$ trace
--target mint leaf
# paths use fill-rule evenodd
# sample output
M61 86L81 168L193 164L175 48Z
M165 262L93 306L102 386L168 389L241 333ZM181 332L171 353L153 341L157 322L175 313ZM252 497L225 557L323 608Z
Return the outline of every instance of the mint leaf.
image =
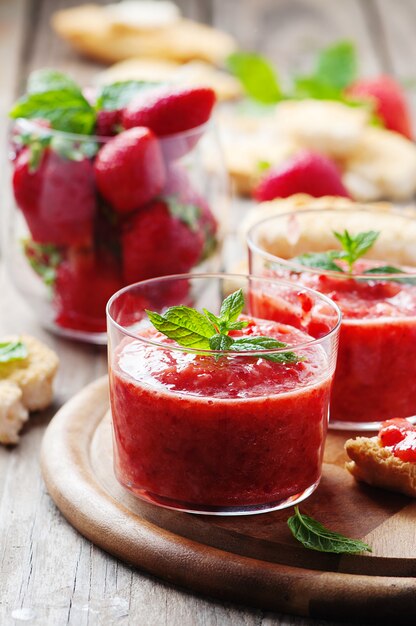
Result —
M334 235L342 245L343 250L337 254L337 258L345 260L348 263L349 271L352 274L353 264L369 250L374 244L381 232L377 231L368 231L359 233L355 236L350 234L348 230L344 230L343 234L333 230Z
M255 352L259 350L272 350L284 348L288 345L271 337L259 336L250 336L235 338L228 335L229 331L241 329L247 326L248 322L244 320L236 321L244 307L244 297L241 288L223 300L219 317L203 308L204 314L200 313L196 310L182 305L169 308L163 315L146 310L149 319L158 331L173 339L182 346L204 350L209 349L219 353L228 351L245 352ZM274 354L264 354L260 353L255 356L279 363L296 363L303 360L294 353L289 351L284 353ZM217 353L214 357L218 360L222 355Z
M345 88L349 85L356 79L358 66L356 50L353 43L349 41L341 41L326 48L319 53L315 68L312 74L295 78L294 85L294 97L306 98L339 100L348 103L348 99L344 93Z
M242 289L239 289L231 294L223 300L220 310L220 320L228 322L232 322L236 321L239 316L242 312L244 307L244 297Z
M19 340L14 341L4 342L0 342L0 363L9 363L18 360L23 360L28 356L28 352L27 348L24 343Z
M91 134L94 128L96 119L96 114L94 110L79 90L77 91L70 88L43 92L30 93L19 99L10 112L11 118L25 118L29 119L40 118L49 120L53 129L78 134Z
M354 44L350 41L341 41L326 48L319 53L315 74L322 81L332 86L337 89L342 90L351 84L357 77L358 70L357 55Z
M342 268L335 263L332 259L337 258L338 251L327 251L329 252L315 253L306 253L293 258L291 260L307 267L321 269L331 271L343 272Z
M256 100L265 104L269 104L276 103L281 100L283 96L275 70L266 58L256 53L237 52L230 55L226 60L226 64L230 72L236 76L240 81L247 94Z
M225 351L230 349L233 344L233 340L230 336L223 334L214 334L210 339L209 344L211 350L220 351Z
M216 333L215 329L205 316L194 309L184 306L175 306L170 308L162 315L146 310L146 312L151 322L159 332L174 340L180 345L186 347L205 350L210 350L210 344L209 339Z
M28 81L27 88L27 92L31 94L36 93L41 93L50 91L65 90L72 90L76 92L80 92L80 88L74 80L65 74L56 70L46 68L31 72Z
M111 111L121 109L128 105L139 93L147 89L155 87L161 84L157 82L131 80L126 81L119 81L109 85L105 85L101 88L95 105L96 109L102 109Z
M366 551L371 552L371 548L367 544L362 541L348 538L338 533L331 531L324 527L321 523L306 515L300 513L298 507L294 507L295 514L286 521L294 537L305 547L312 550L339 554L348 553L356 553Z
M363 272L364 274L373 275L386 274L390 274L393 276L391 278L387 278L383 276L382 280L384 281L388 280L405 284L416 284L416 274L409 274L409 277L406 276L394 277L394 274L407 274L401 269L393 266L387 265L385 266L381 266L375 267L368 269Z

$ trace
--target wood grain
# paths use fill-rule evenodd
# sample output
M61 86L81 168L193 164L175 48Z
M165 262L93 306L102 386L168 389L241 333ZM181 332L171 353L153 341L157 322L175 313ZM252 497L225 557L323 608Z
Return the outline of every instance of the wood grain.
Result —
M226 518L190 515L162 509L135 498L117 484L112 467L112 436L109 412L108 381L105 377L88 386L60 410L47 430L42 448L42 469L47 488L63 514L83 535L118 557L166 579L200 592L269 609L286 610L297 614L324 618L336 616L340 611L352 618L379 619L394 618L397 623L411 624L416 613L416 550L409 544L407 558L397 558L397 549L401 555L401 525L415 520L415 511L407 498L375 489L361 489L341 466L342 442L337 435L330 445L340 447L339 464L325 463L322 484L302 507L328 525L360 538L372 532L373 538L387 549L380 554L339 556L304 550L291 536L286 524L289 511L278 511L263 515ZM395 517L396 531L392 536L387 527L392 513Z
M323 622L243 608L223 602L202 598L132 569L92 545L68 525L48 496L40 476L38 459L41 439L46 426L55 410L90 381L104 373L106 366L105 351L57 339L40 328L27 304L17 295L2 273L0 277L0 333L25 330L45 340L59 352L61 359L55 406L47 412L32 417L18 448L0 450L0 625L11 626L22 623L38 626L69 624L73 626L118 625L170 626L245 625L317 626ZM179 3L188 15L210 21L234 34L244 47L254 48L271 55L278 64L283 77L293 69L309 67L313 53L324 44L345 37L357 39L364 73L371 74L385 69L385 55L389 54L396 76L412 78L416 43L413 32L414 4L411 0L401 0L397 5L389 0L369 0L377 9L385 34L382 40L367 9L368 0L350 0L346 2L322 0L213 0L208 4L197 0L184 0ZM98 67L78 57L51 32L48 21L53 10L79 4L83 0L0 0L1 94L0 213L2 237L6 235L3 221L10 199L4 140L6 133L5 113L10 103L23 88L28 72L36 67L51 66L69 72L86 85ZM336 614L328 626L347 616Z

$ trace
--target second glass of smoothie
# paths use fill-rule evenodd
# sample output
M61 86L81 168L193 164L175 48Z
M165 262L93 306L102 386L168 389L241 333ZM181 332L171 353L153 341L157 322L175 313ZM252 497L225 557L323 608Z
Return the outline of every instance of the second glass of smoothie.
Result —
M416 376L416 219L402 211L356 208L294 211L266 219L252 227L248 235L250 270L254 274L284 278L301 287L308 286L326 295L339 305L343 315L338 358L331 401L330 427L355 430L376 429L382 421L396 417L414 418L416 411L416 391L414 383ZM376 232L377 236L373 245L355 262L351 271L344 261L335 260L344 272L305 266L304 255L342 250L334 232L345 233L346 229L353 238L360 233ZM295 326L304 325L306 313L299 307L284 307L288 322ZM269 315L281 319L283 313L279 298L271 302ZM314 336L313 321L308 330Z

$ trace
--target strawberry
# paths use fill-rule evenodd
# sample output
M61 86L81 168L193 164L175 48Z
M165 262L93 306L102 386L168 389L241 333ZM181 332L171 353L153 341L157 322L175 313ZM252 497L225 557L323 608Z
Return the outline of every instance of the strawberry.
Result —
M122 254L123 280L127 283L135 282L153 277L187 272L198 262L201 257L204 245L203 237L195 222L191 225L188 214L183 220L178 216L175 208L171 208L167 202L160 200L151 203L138 211L124 222L121 236Z
M109 140L101 149L96 158L94 167L97 186L102 195L118 212L123 213L129 212L145 204L157 195L162 189L165 182L165 171L163 159L158 141L150 129L139 127L123 132Z
M412 140L412 128L410 110L403 89L391 76L386 75L382 75L376 78L359 80L352 84L347 90L347 94L361 99L369 100L375 104L375 112L381 119L387 129L397 132Z
M217 221L210 208L206 200L192 186L186 171L180 164L175 163L171 163L167 173L167 179L163 194L164 197L169 198L181 205L186 206L196 207L199 211L198 225L202 232L204 239L204 249L202 254L202 258L207 258L216 246L216 235L218 228Z
M97 116L95 132L96 136L102 137L113 136L117 134L118 127L121 125L122 110L106 110L102 109L97 112Z
M288 160L281 166L269 170L260 182L254 192L254 198L261 202L271 200L278 197L285 198L297 193L305 193L315 197L327 195L350 197L342 182L340 174L335 164L325 156L309 151L303 151Z
M24 148L18 156L14 164L13 187L16 201L23 213L34 241L40 243L51 243L57 245L75 245L91 241L93 227L93 218L96 206L93 166L88 159L72 160L64 158L49 148L44 149L35 168L32 167L30 148Z
M106 303L112 295L122 287L122 283L117 266L110 256L97 256L91 249L69 249L67 259L60 264L56 271L54 304L56 312L56 323L61 326L87 332L104 332L106 328L106 318L105 313Z
M151 129L157 136L162 137L175 134L192 129L201 125L208 121L215 103L215 94L212 89L203 87L175 87L170 86L144 90L125 108L122 117L123 126L128 129L137 126L145 126Z

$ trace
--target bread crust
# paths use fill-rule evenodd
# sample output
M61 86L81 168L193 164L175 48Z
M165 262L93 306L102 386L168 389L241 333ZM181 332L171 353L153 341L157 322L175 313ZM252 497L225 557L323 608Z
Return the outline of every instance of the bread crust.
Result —
M416 498L416 463L402 461L394 456L390 448L381 446L378 437L358 437L345 442L345 449L351 460L346 463L346 468L358 481L365 482L371 485L393 491L397 491L411 497Z

